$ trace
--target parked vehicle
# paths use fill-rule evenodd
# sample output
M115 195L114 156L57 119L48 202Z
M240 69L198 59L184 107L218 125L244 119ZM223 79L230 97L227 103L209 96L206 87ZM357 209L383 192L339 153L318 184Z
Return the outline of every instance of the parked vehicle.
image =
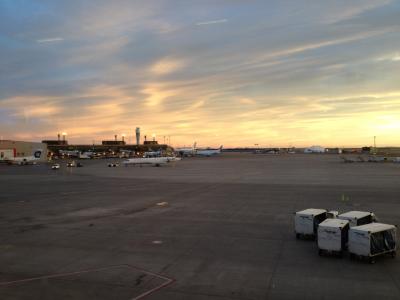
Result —
M340 219L347 220L350 222L350 227L357 226L358 226L371 223L377 221L377 219L373 212L355 211L351 211L338 215L339 220Z
M76 165L75 161L72 161L67 163L67 167L76 167Z
M342 256L347 247L349 226L349 221L340 219L327 219L319 224L318 229L318 241L319 255L328 254L332 254Z
M394 258L396 255L396 226L387 224L377 223L372 223L350 228L349 233L349 240L348 245L351 259L358 258L364 258L368 259L370 263L375 263L375 257L380 255L389 254Z
M296 238L304 237L309 238L315 239L317 232L318 225L326 219L327 219L327 210L323 209L317 209L312 208L301 211L295 213L295 226Z

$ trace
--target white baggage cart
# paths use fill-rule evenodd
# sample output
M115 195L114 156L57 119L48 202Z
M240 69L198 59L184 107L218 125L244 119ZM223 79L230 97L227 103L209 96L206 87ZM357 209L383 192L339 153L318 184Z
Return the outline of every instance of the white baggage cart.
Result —
M358 258L367 258L372 263L376 262L374 257L385 254L391 254L394 258L396 254L396 227L397 226L379 223L372 223L350 228L349 233L349 239L348 246L351 259Z
M376 217L375 217L374 213L370 212L358 211L351 211L338 215L338 217L337 218L345 220L348 220L350 223L350 227L357 226L358 226L371 223L376 221Z
M317 234L317 229L319 224L327 218L327 210L323 209L317 209L312 208L301 211L295 213L295 228L296 238L305 237L312 238L314 239Z
M319 255L321 256L324 254L330 254L342 256L344 250L346 249L348 240L349 222L348 220L334 219L327 219L319 224L318 229L318 241Z

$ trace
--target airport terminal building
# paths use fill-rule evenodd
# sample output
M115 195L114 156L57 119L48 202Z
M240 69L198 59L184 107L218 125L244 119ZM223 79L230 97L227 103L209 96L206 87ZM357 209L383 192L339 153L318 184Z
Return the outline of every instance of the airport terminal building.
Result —
M41 150L42 154L39 161L45 162L47 159L47 144L38 142L13 141L11 140L0 140L0 156L4 158L12 158L8 156L17 157L24 157L33 156L35 151Z

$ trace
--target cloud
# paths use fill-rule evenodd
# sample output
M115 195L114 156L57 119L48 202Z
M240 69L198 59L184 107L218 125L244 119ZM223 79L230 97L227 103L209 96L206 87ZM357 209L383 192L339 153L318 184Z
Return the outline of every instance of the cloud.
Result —
M219 19L217 20L213 20L201 22L196 23L197 26L210 25L218 24L223 23L225 23L229 21L226 19Z
M146 105L150 107L157 107L161 105L168 98L176 95L178 91L167 89L162 86L154 84L150 84L150 85L144 87L141 91L142 94L146 95L145 100Z
M38 43L50 43L55 42L62 41L65 39L58 37L56 37L54 38L39 39L35 41Z
M136 125L149 135L172 135L174 144L190 144L195 140L204 145L219 145L221 141L228 146L254 145L255 141L285 146L289 143L300 146L311 144L320 139L322 144L363 144L367 136L377 132L389 142L397 143L396 118L400 111L398 59L400 40L398 18L399 6L390 1L332 1L308 6L306 1L279 2L253 1L251 5L238 1L212 1L193 3L181 2L178 9L164 0L148 1L139 8L133 1L122 1L117 5L111 1L100 0L95 3L46 2L32 7L12 2L13 9L0 9L0 26L2 30L0 41L0 56L7 58L0 65L0 92L0 125L9 136L36 139L50 138L60 131L68 131L71 142L91 143L124 132L131 136ZM215 30L200 30L196 25L213 29L215 24ZM229 26L216 26L229 22Z
M354 3L348 3L348 1L345 1L345 8L340 5L328 7L325 7L331 11L327 13L329 14L322 19L321 20L322 22L328 24L333 24L345 21L354 18L363 14L364 13L389 4L393 2L393 0L363 0L361 1L357 1L353 4Z
M395 62L400 61L400 53L396 52L398 53L392 54L388 54L382 57L377 58L376 60L379 61L391 61Z
M183 61L171 58L165 58L160 60L153 64L150 68L150 72L156 75L164 75L172 73L184 67L184 65L185 65Z
M243 98L239 99L239 101L241 104L248 105L252 105L256 104L256 101L254 99L248 98Z

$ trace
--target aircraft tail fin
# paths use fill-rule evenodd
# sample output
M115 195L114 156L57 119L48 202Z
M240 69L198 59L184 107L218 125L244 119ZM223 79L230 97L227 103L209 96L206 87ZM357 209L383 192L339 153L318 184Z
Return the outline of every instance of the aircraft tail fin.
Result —
M38 149L34 151L33 155L36 159L40 159L43 151L42 149Z

